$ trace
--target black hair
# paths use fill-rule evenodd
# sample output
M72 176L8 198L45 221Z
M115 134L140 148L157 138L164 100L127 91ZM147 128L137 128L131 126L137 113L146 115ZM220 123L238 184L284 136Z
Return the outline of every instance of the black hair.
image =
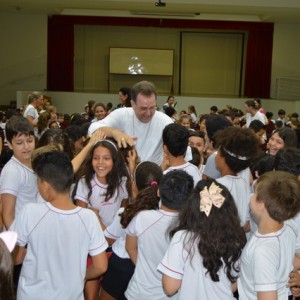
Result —
M131 102L130 104L131 96L131 89L127 87L123 87L119 89L119 93L120 91L124 96L128 96L127 97L124 104L125 104L125 107L131 107Z
M173 170L166 173L163 177L159 186L160 196L162 204L166 207L173 210L179 210L184 202L189 196L193 189L194 181L192 177L186 172L182 170Z
M218 111L218 107L214 105L215 106L211 106L210 109L212 111L217 112Z
M66 127L65 131L70 139L71 139L71 141L75 143L78 140L84 136L83 132L82 131L81 126L75 125L71 125L67 127Z
M281 128L274 130L271 137L276 133L278 134L280 138L284 141L284 147L297 147L297 136L296 132L292 129L288 127L285 127Z
M260 131L261 130L266 128L266 125L264 124L259 120L254 120L249 124L249 128L253 130L256 133Z
M266 115L267 119L271 119L273 117L273 113L271 112L266 112Z
M171 154L172 155L176 157L184 155L186 151L188 146L189 130L185 127L177 123L171 123L164 128L162 136L163 142L163 143Z
M223 115L209 115L207 119L206 120L206 129L209 140L210 140L214 142L214 136L217 131L221 129L223 129L227 127L232 126L232 123Z
M278 115L285 115L286 113L286 111L282 109L279 109L278 111Z
M122 177L126 177L128 182L130 179L129 174L126 166L124 158L117 146L113 141L108 139L104 140L101 140L94 144L76 174L76 185L71 196L75 197L78 183L81 178L84 178L85 183L89 189L88 198L89 199L92 193L92 189L91 182L95 173L92 164L94 152L96 148L101 147L107 148L111 154L113 162L113 167L110 173L108 173L106 177L107 183L107 192L105 196L105 201L107 201L117 192L122 180Z
M11 143L14 136L15 137L20 135L33 136L34 136L34 129L32 125L25 117L19 116L12 116L7 122L5 128L5 132L7 140L7 141Z
M198 130L194 130L196 131L193 131L189 133L189 137L197 137L202 138L205 142L205 132Z
M274 168L274 156L264 153L263 154L260 158L255 161L251 169L254 171L257 171L257 175L261 176L262 175L267 172L272 171Z
M254 161L258 154L259 140L251 129L247 128L234 127L232 126L219 131L216 136L216 142L219 147L219 151L222 157L224 157L225 161L227 165L233 172L237 173L241 171L250 166L250 164Z
M284 171L292 174L296 176L300 176L300 149L293 147L284 147L278 151L274 159L274 169L277 170Z
M36 156L34 160L32 161L32 165L33 169L37 175L42 181L47 181L53 188L53 189L59 193L64 193L69 191L73 181L74 175L73 167L71 162L69 158L66 153L59 151L52 151L50 152L46 152Z
M166 107L165 110L165 114L169 116L170 117L172 117L175 113L176 115L176 111L174 107Z
M226 187L212 179L199 181L189 198L185 202L179 214L179 220L178 224L170 233L171 238L177 232L181 230L185 230L184 246L190 253L191 247L196 241L198 250L202 258L203 264L214 283L220 280L218 272L223 267L228 279L232 282L236 281L237 277L236 273L239 271L238 264L243 248L246 242L245 234L240 226L240 221L235 203L230 193ZM221 194L225 199L220 209L212 205L210 213L208 216L200 210L200 193L205 187L209 189L212 183L216 184L221 189ZM191 252L190 261L195 253Z
M137 165L134 174L134 180L138 190L138 193L134 202L127 205L124 211L121 215L121 219L120 222L125 229L136 214L143 210L158 209L159 205L159 198L157 194L158 186L159 185L163 175L161 168L156 164L150 161L146 161Z

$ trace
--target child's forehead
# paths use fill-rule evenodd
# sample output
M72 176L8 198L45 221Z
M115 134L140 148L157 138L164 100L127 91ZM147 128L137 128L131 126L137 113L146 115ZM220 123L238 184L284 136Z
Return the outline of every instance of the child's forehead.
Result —
M17 135L13 136L13 139L20 139L25 138L25 139L29 138L34 137L34 135L25 133L18 133Z
M205 140L201 137L197 136L190 136L189 139L191 141L199 142L203 142Z

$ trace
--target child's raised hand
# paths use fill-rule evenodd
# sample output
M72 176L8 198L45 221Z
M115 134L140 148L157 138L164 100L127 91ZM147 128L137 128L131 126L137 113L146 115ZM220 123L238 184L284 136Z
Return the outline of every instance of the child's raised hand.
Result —
M106 137L105 133L100 129L102 128L100 128L96 130L92 135L89 142L90 143L93 145L100 140L102 140L106 138Z

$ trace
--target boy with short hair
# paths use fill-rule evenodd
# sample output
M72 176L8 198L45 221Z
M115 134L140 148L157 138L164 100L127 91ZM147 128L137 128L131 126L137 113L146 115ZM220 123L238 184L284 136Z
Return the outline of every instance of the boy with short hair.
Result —
M164 175L159 186L159 192L161 201L160 210L148 210L140 212L135 216L126 229L126 249L131 259L136 266L135 270L124 296L129 300L138 299L148 300L159 299L164 300L177 298L175 297L170 298L164 292L162 286L162 274L157 271L157 267L164 255L169 245L169 241L167 232L169 228L177 219L178 215L178 211L193 189L193 181L192 177L182 170L174 170Z
M0 192L3 205L3 222L7 230L18 215L25 204L32 202L36 202L36 198L38 191L36 180L36 176L31 167L31 155L35 147L34 128L26 118L19 116L13 116L8 121L5 129L8 147L13 151L13 156L6 164L1 172L0 183Z
M241 258L240 277L238 281L239 300L252 300L256 299L265 300L287 300L287 285L290 272L293 270L293 264L295 253L300 253L299 236L299 232L295 223L289 219L293 218L300 210L300 184L295 176L286 172L278 171L272 171L264 174L258 179L254 194L251 199L250 204L251 213L257 221L258 225L258 229L245 246Z
M26 205L12 226L18 234L18 243L21 253L27 244L27 252L23 264L18 287L17 296L18 300L51 299L62 299L66 300L83 299L84 280L95 279L107 270L107 259L105 250L108 246L96 215L90 210L75 206L69 196L74 174L72 164L65 153L58 151L39 154L33 161L33 168L38 177L38 186L40 194L47 202L39 204L31 203ZM86 270L86 262L88 254L92 257L93 264Z
M194 183L194 187L202 178L200 171L197 167L184 159L187 149L189 141L189 130L185 127L177 123L173 123L168 125L164 128L162 137L163 141L163 149L164 153L168 158L169 162L169 166L164 172L165 175L172 170L183 170L193 177Z

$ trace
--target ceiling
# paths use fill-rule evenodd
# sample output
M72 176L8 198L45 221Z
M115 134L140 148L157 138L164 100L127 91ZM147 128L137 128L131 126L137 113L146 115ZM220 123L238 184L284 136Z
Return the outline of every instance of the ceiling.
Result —
M29 13L34 13L51 15L56 14L64 14L106 16L156 17L161 18L190 18L201 19L224 20L239 20L252 21L273 22L300 23L300 0L200 0L110 0L106 1L98 0L0 0L0 12ZM154 2L165 2L167 6L163 7L156 6Z

